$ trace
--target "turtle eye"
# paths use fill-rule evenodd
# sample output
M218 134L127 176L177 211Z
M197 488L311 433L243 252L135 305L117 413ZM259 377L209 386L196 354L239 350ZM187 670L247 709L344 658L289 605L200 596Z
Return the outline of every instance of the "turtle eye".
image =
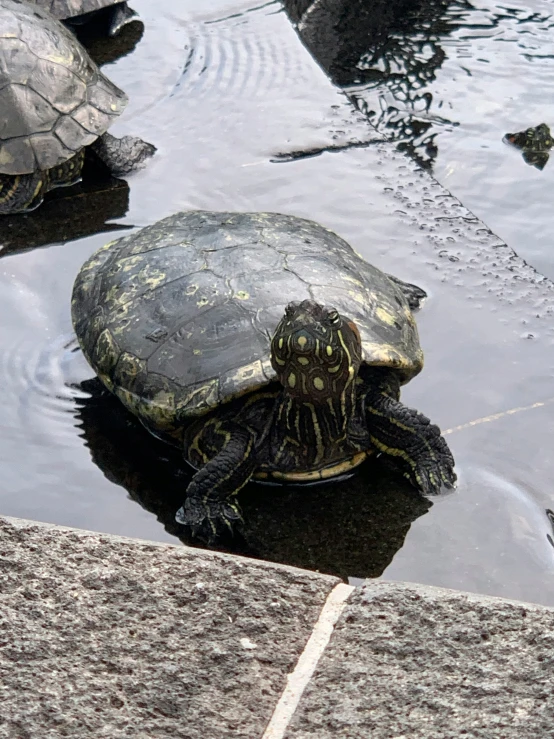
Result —
M333 310L328 313L327 319L328 317L328 322L332 325L337 325L340 321L340 317L339 313L335 310Z

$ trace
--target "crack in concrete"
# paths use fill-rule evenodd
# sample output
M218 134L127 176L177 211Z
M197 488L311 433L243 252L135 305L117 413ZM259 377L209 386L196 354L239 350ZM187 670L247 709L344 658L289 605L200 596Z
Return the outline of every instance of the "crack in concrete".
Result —
M318 663L328 644L337 622L345 606L348 599L355 587L340 582L329 594L307 643L292 673L287 676L287 684L261 739L283 739L302 696L314 673Z

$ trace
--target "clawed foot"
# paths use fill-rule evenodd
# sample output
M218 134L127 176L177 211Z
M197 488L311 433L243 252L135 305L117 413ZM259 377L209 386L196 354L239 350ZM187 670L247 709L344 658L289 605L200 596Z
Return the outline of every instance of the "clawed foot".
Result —
M225 530L232 532L234 524L243 520L239 504L235 502L188 497L183 505L177 512L175 517L177 522L190 527L193 537L201 539L211 544Z
M425 417L419 417L428 422L419 429L420 439L423 453L417 457L417 462L405 475L415 487L419 489L424 495L439 495L443 489L454 489L457 478L454 468L454 458L446 442L440 433L440 429L436 425L429 423Z
M430 462L415 469L405 473L405 475L414 486L421 491L422 495L439 495L444 488L449 489L455 488L457 477L453 469L453 462L442 458L434 462Z
M105 133L92 144L92 148L115 177L124 176L145 166L146 161L157 151L155 146L137 137L127 135L120 138L115 137L109 133Z

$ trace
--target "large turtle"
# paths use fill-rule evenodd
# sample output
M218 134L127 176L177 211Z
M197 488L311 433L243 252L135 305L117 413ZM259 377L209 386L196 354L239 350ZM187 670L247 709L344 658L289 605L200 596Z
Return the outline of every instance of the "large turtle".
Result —
M125 174L140 166L156 148L136 137L126 136L119 140L105 132L126 107L128 97L102 73L70 31L47 12L19 0L0 0L0 213L24 212L36 208L42 201L46 192L55 187L72 184L80 179L85 147L90 144L115 176Z
M412 310L426 293L387 275L365 261L339 236L314 222L290 216L267 213L181 212L100 248L79 270L72 296L72 323L85 356L102 381L153 433L182 447L184 457L197 471L189 485L177 519L208 540L241 516L235 495L252 477L269 481L312 482L348 473L374 450L398 462L407 478L423 493L434 493L455 483L454 459L437 426L417 411L399 403L400 387L422 370L423 358Z
M120 0L26 0L36 5L47 10L56 18L60 20L69 20L73 23L78 23L87 19L90 15L109 8L110 12L109 25L109 32L111 36L116 36L125 24L139 20L138 14L125 3Z

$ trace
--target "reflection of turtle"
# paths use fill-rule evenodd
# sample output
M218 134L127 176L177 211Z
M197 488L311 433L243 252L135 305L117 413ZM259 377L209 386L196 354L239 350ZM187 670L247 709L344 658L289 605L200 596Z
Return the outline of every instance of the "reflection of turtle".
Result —
M125 24L138 20L138 16L126 3L119 0L29 0L34 4L49 11L54 17L60 20L66 20L71 19L72 22L78 22L90 14L106 8L110 10L109 27L110 36L116 35Z
M252 476L273 481L313 482L349 472L374 449L399 462L409 480L426 494L454 484L453 458L438 428L418 412L398 403L400 387L420 371L423 360L411 307L425 295L420 289L392 279L357 256L344 240L313 222L279 214L179 213L100 249L83 266L74 285L72 305L74 327L84 354L105 385L158 436L182 445L185 457L199 471L194 475L177 519L208 537L240 515L233 497Z
M363 578L381 576L403 544L412 523L431 508L430 500L414 493L409 483L385 468L377 459L361 467L360 473L346 480L333 480L325 485L305 487L300 495L295 487L247 486L240 494L246 521L233 536L222 536L213 544L217 549L332 574L346 579L350 576ZM175 510L180 504L183 488L190 480L190 471L182 469L178 451L152 438L110 392L96 379L83 382L81 388L87 396L77 398L77 423L94 462L109 481L126 489L130 498L155 515L167 532L190 546L196 543L186 528L175 523Z
M100 182L90 178L88 171L82 182L74 187L60 189L37 211L24 214L4 215L1 220L0 239L0 258L12 254L50 244L58 244L104 232L129 229L133 226L114 223L114 219L120 219L125 216L129 205L129 186L125 180L104 176Z
M549 157L549 152L554 143L549 127L543 123L535 127L531 127L523 131L516 133L507 133L504 137L504 142L509 144L522 151L523 160L528 164L542 170L548 161Z
M127 105L126 95L103 75L70 31L44 11L17 0L0 0L0 213L21 212L33 209L41 203L46 192L55 187L72 184L79 180L84 157L83 147L91 145L113 174L125 174L138 167L156 148L135 137L115 138L105 132Z

